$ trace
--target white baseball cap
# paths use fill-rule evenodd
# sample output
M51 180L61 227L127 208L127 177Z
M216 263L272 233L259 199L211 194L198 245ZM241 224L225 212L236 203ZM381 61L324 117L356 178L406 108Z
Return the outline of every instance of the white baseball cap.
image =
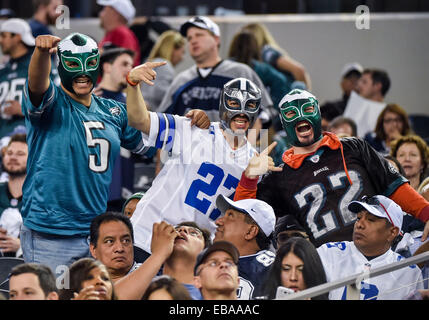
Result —
M113 8L123 16L128 22L129 23L133 20L135 16L136 10L134 6L130 0L97 0L97 4L103 6L110 6Z
M19 18L11 18L2 23L0 28L0 32L8 32L17 34L21 35L22 42L26 44L28 46L35 46L35 38L33 37L30 25L24 20Z
M198 28L207 30L211 32L216 36L220 37L220 31L219 26L215 23L209 18L204 16L195 16L183 24L180 29L180 32L185 38L188 28L193 26Z
M385 218L393 225L401 230L403 221L403 216L404 214L400 206L390 199L382 195L377 195L370 197L365 197L360 201L353 201L349 203L348 208L352 213L357 213L364 209L365 210L378 217Z
M246 199L242 200L234 201L222 195L219 195L216 200L216 205L223 215L229 209L233 209L250 215L267 237L273 233L275 227L276 219L275 214L273 209L270 205L263 201L256 199Z

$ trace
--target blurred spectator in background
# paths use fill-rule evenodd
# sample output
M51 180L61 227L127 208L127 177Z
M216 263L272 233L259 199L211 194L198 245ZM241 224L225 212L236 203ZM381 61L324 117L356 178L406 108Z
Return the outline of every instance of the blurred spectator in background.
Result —
M374 131L366 134L364 138L373 148L382 154L385 155L390 153L390 146L393 141L401 137L411 133L411 129L407 113L402 107L397 104L388 104L383 110L378 117Z
M350 118L353 118L357 125L358 132L358 136L362 138L369 132L374 130L378 116L386 106L384 98L390 88L391 82L388 74L385 70L377 69L365 69L362 74L357 83L356 92L352 91L346 105L343 115Z
M97 0L97 4L103 6L103 9L100 11L99 15L101 27L105 30L105 34L99 45L100 50L106 44L112 44L116 46L126 48L132 50L134 53L134 67L141 63L139 43L135 34L127 25L131 23L135 16L135 8L130 0Z
M63 0L33 0L33 5L34 13L33 17L29 20L29 24L31 28L34 39L39 35L52 34L51 29L50 31L49 26L56 24L56 19L62 14L61 11L56 12L57 7L63 4Z
M327 129L327 131L329 131L335 133L339 138L346 137L353 137L357 136L357 126L353 119L344 117L342 116L336 116L330 123Z
M365 69L362 74L357 83L356 90L358 94L366 99L379 102L383 102L385 97L387 93L390 88L390 79L386 71L379 69Z
M16 14L14 10L7 8L4 8L0 9L0 19L7 19L16 17Z
M232 60L246 64L252 68L258 75L269 92L275 108L278 108L278 104L285 93L289 92L291 88L291 84L283 73L279 72L276 68L267 63L261 61L261 52L259 49L256 38L250 31L243 31L236 34L233 38L230 44L228 56Z
M320 106L322 118L322 128L326 131L328 123L338 116L342 115L345 109L352 90L356 90L357 83L363 71L363 67L357 62L347 63L343 68L341 74L341 78L340 85L342 92L342 98L337 100L324 102L324 104Z
M25 126L24 116L21 109L24 87L28 74L28 68L35 43L35 39L32 35L30 26L25 20L16 18L11 18L2 23L0 29L0 45L3 54L10 58L4 65L0 66L0 86L1 90L0 99L0 139L8 135L18 127ZM50 77L55 84L59 84L59 78L57 69L54 65L51 70Z
M429 158L429 149L424 140L420 137L416 135L408 135L400 138L392 143L391 156L397 159L403 169L403 175L410 181L410 185L416 190L419 190L419 186L427 175L427 169ZM414 244L410 246L411 253L415 250L422 244L421 239L424 228L424 223L409 214L405 214L403 220L403 225L402 229L404 233L410 233L414 240Z
M0 138L7 136L11 132L18 126L25 125L24 118L21 108L23 88L28 74L28 67L32 52L31 48L34 47L35 40L31 33L28 23L21 19L15 18L4 21L0 28L0 44L3 55L7 55L10 60L0 67L0 85L1 89L0 102Z
M22 204L22 188L26 175L26 170L28 154L28 148L25 134L17 134L12 136L8 145L5 149L2 164L3 168L8 175L8 181L0 184L0 256L21 256L19 233L22 223L22 219L20 211Z
M255 35L262 57L262 61L267 62L285 74L288 78L290 82L297 81L304 82L307 90L311 90L311 81L309 75L302 64L298 62L288 55L277 43L265 25L258 23L252 23L244 26L241 30L246 30Z
M419 186L427 176L427 171L429 159L429 149L425 141L420 136L414 135L409 135L402 137L392 143L391 151L391 155L399 161L405 172L405 177L410 181L410 185L416 190L418 190Z
M277 249L288 240L293 237L300 237L308 240L309 238L304 228L300 226L300 225L293 215L286 215L278 218L275 227L273 241L274 239L274 247Z
M168 63L157 70L156 80L154 86L144 85L141 86L141 91L149 110L157 112L160 104L176 74L175 68L183 59L185 48L185 38L178 32L174 30L169 30L161 34L151 51L147 59L149 61L165 61Z
M195 64L178 74L173 81L162 101L158 111L180 115L184 115L190 110L198 108L204 110L211 121L219 121L219 101L223 87L228 81L241 77L249 80L255 83L262 93L261 109L257 120L252 127L252 129L260 129L262 123L269 123L271 119L269 110L272 106L272 102L270 97L262 82L255 72L247 65L229 60L224 60L220 57L219 52L221 37L219 26L209 18L204 16L195 16L190 19L181 25L180 32L187 40L189 53ZM256 142L248 137L252 144Z
M172 27L168 24L160 20L159 21L159 17L147 17L141 16L135 18L130 26L130 28L134 33L139 41L141 57L141 62L145 62L157 40L161 34L169 30L172 30Z
M115 100L124 103L126 103L125 95L123 91L127 84L126 80L126 76L133 66L133 61L134 53L132 50L120 47L104 47L103 52L100 57L100 75L101 79L97 87L97 92L99 96Z
M122 210L122 214L123 214L129 218L131 218L139 201L144 195L146 193L142 192L138 192L136 193L135 193L128 198L124 204Z

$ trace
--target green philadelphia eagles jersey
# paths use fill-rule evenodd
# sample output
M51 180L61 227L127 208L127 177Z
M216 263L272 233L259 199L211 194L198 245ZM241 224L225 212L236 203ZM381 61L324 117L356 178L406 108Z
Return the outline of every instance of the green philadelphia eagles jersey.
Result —
M16 59L11 59L6 63L0 66L0 138L8 135L19 125L25 126L24 120L24 116L12 116L4 114L3 110L7 105L6 101L11 100L17 100L22 105L23 92L25 83L28 76L28 69L32 54L32 49L26 54ZM59 76L56 68L53 63L51 70L51 78L55 84L59 84Z
M91 98L91 105L87 107L72 99L61 87L57 87L51 82L40 106L34 106L30 101L27 82L24 92L23 110L26 118L28 148L27 175L23 187L23 205L21 211L25 226L35 231L65 236L80 235L88 235L91 221L98 215L105 212L114 165L121 147L138 154L144 154L148 149L144 147L142 133L134 128L129 127L125 104L113 100L101 98L93 94Z

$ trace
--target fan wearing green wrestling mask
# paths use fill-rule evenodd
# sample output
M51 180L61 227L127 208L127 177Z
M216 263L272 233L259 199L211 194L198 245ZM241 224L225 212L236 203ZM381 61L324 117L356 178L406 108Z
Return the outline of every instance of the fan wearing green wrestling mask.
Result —
M77 33L73 33L61 41L58 46L58 55L59 61L58 70L62 85L70 92L79 95L85 95L90 93L94 87L96 83L98 75L100 55L96 42L88 36Z
M303 147L308 146L321 139L322 139L321 116L318 102L315 96L305 90L295 89L286 94L279 104L281 122L286 133L286 138L287 142L290 146Z

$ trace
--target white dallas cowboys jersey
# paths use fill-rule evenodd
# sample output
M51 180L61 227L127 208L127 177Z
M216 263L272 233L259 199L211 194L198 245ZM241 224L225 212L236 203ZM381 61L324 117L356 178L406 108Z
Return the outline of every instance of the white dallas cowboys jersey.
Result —
M167 114L150 112L151 124L149 136L144 135L144 146L153 146L169 152L170 156L153 182L151 187L139 202L131 219L134 228L135 238L135 244L150 253L150 247L153 223L164 221L174 225L184 221L194 221L199 227L208 229L213 235L216 228L215 221L220 215L220 211L215 206L216 198L220 193L232 199L241 176L249 161L256 151L247 140L237 151L231 148L223 135L218 122L212 123L209 129L204 130L190 125L191 120L185 117Z
M415 265L408 266L395 271L372 278L364 275L367 271L396 262L405 258L389 249L389 250L382 255L368 261L366 257L357 249L353 242L331 242L320 246L317 250L322 261L326 274L328 282L336 281L357 274L362 274L360 297L361 300L402 300L415 290L423 288L422 274L420 269ZM346 287L332 290L329 295L329 300L346 300Z

